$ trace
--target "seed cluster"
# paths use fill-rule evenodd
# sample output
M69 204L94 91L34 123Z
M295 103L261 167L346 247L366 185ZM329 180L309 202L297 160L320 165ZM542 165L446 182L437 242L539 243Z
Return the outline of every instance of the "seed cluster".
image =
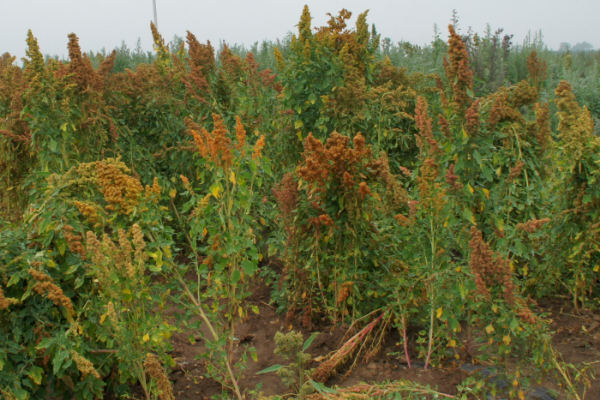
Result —
M75 363L77 368L82 374L82 381L89 375L93 376L97 379L101 379L100 375L94 367L92 362L85 358L75 351L71 350L70 354L72 359Z
M500 254L495 254L484 240L482 234L474 225L471 229L471 240L469 244L471 251L470 262L471 272L475 275L478 292L489 300L491 299L491 289L495 287L503 287L503 297L510 305L514 304L514 294L515 286L512 280L512 272L508 260L503 260Z
M349 147L350 138L333 131L325 145L311 134L307 138L304 144L303 162L297 169L297 175L309 184L309 192L315 194L317 198L325 192L330 182L345 193L353 193L359 195L362 200L371 192L364 179L364 175L358 171L369 163L371 155L371 148L365 145L365 139L359 132L353 140L354 148ZM357 191L355 181L362 181Z
M6 310L8 309L10 305L18 304L18 300L13 298L9 298L5 297L4 293L1 287L0 288L0 310Z
M535 49L532 49L527 59L527 69L529 73L529 80L536 86L541 84L547 77L547 63L539 58Z
M446 182L450 185L453 190L457 192L461 190L464 186L459 182L460 178L460 177L455 174L454 171L454 164L451 164L446 172Z
M28 272L37 282L33 287L33 290L40 295L44 295L57 306L62 306L66 308L68 312L72 314L74 310L71 300L65 296L61 288L55 284L53 279L48 275L35 269L30 268Z
M545 150L548 146L552 139L552 136L550 120L550 111L549 104L545 102L542 106L538 103L535 107L536 123L537 127L536 134L536 139L539 146L541 150Z
M158 388L159 394L159 398L162 400L174 400L174 397L171 383L168 378L165 370L155 355L148 353L144 365L147 373L151 378L155 380Z
M139 202L139 198L143 190L140 181L122 172L122 170L116 166L103 161L97 161L96 167L100 189L107 203L106 209L110 211L118 211L123 214L130 215Z
M523 161L519 161L515 166L516 167L511 168L511 169L507 178L508 181L511 181L519 177L519 176L522 172L524 167L524 163Z
M559 138L564 141L563 149L573 164L578 161L584 156L584 150L587 144L593 141L598 142L598 139L593 137L594 121L587 107L580 108L569 82L562 80L555 91L557 98L555 101L558 107L558 115L559 119L558 130L560 131Z
M227 170L232 165L233 157L231 145L231 141L228 136L228 132L224 124L224 120L217 114L213 114L214 129L210 133L204 128L199 126L189 118L185 120L187 129L192 135L200 153L204 158L208 158L217 166Z
M338 293L337 304L339 305L343 303L351 294L352 289L354 285L354 282L347 282L343 283Z
M533 219L524 223L521 223L517 224L515 229L524 231L528 233L532 233L536 231L542 227L544 225L550 222L551 221L548 217L543 219Z
M450 33L449 46L449 61L445 56L443 63L447 79L451 84L453 92L453 105L457 113L460 112L470 103L470 98L467 93L467 89L472 90L473 84L473 73L469 66L469 55L465 44L461 36L457 34L453 26L450 24L448 28Z
M85 262L86 258L86 253L85 248L81 241L82 240L82 236L74 234L74 228L68 224L63 227L63 234L71 252L75 254L79 254Z

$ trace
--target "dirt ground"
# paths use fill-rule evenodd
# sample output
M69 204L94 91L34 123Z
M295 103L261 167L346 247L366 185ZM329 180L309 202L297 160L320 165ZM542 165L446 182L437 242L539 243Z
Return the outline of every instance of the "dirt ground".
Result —
M369 361L359 360L349 374L342 370L325 384L329 387L347 387L363 382L371 383L404 379L430 386L445 394L453 395L457 393L457 385L473 374L482 374L484 366L465 364L453 362L440 368L424 370L422 361L412 357L412 368L408 368L404 360L389 354L402 352L398 331L391 330L387 335L379 353ZM247 368L240 382L241 389L248 399L252 398L252 392L261 384L259 391L266 395L282 395L291 393L275 373L256 374L260 371L275 364L286 364L286 360L274 355L275 346L274 337L277 331L288 332L290 327L285 315L278 315L273 306L269 305L271 288L258 281L257 289L248 300L250 304L258 307L259 314L250 313L247 319L239 323L236 329L236 336L243 344L238 345L235 351L238 358L251 344L256 349L258 357L257 362L248 357ZM589 311L582 312L577 315L563 302L554 300L540 302L538 312L548 312L552 321L553 341L556 349L562 353L564 360L568 363L583 365L587 362L594 374L600 364L600 315ZM205 376L206 368L203 360L199 357L206 349L201 339L194 343L189 342L190 331L173 335L172 342L174 349L171 355L178 365L170 375L176 399L208 399L221 393L221 384ZM311 367L318 367L320 358L340 348L349 326L323 326L306 330L299 319L291 324L294 330L302 332L306 340L315 331L321 332L307 350L313 359ZM561 400L567 398L562 392L559 378L551 376L541 382L534 382L525 398L536 400L551 400L546 389L555 390ZM600 383L593 379L585 398L591 400L600 400ZM508 398L508 395L498 395L489 399ZM168 312L172 315L178 310L173 306ZM509 387L508 383L501 381L497 385ZM492 382L500 378L492 376L487 378Z

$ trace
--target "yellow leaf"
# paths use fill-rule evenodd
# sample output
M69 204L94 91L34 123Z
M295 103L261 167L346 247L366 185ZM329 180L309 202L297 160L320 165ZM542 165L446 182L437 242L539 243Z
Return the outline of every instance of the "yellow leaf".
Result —
M512 382L513 386L518 386L519 384L517 379L516 379Z
M448 347L452 347L452 348L456 347L456 341L454 340L450 340L448 344Z
M107 316L106 314L103 314L100 319L100 324L102 325L105 320Z
M511 339L510 336L507 335L503 337L503 342L507 345L509 345L511 343Z
M498 178L502 177L501 176L502 171L502 167L499 167L496 171Z
M243 310L241 306L239 307L238 308L238 312L241 318L242 316L243 318Z
M440 318L443 313L443 311L442 307L441 307L437 309L437 318Z
M81 325L78 325L78 331L81 336L83 334L83 330Z
M487 189L484 188L482 189L487 199L489 199L490 195L490 191Z
M518 395L520 400L525 400L525 398L523 390L519 390L519 391Z
M467 187L470 193L472 194L474 193L474 189L472 188L470 184L467 184Z
M494 327L493 328L492 324L491 324L486 327L486 331L489 335L490 334L495 331Z
M594 272L596 272L600 271L600 265L595 265L593 269Z
M145 334L143 337L143 341L146 342L148 342L150 339L149 334Z
M171 189L169 192L169 196L174 199L175 198L177 193L175 189Z
M301 131L298 131L297 135L300 141L304 140L303 139Z
M492 311L495 313L499 312L498 311L498 309L497 305L493 305L492 307Z
M217 185L211 187L211 192L214 197L219 198L219 193L220 189Z
M203 238L206 236L208 232L206 227L204 228L203 229Z
M232 171L231 171L229 180L233 183L234 187L236 183L236 181L235 173Z
M264 218L262 217L260 217L260 221L263 226L267 225L266 224L266 222Z
M456 267L455 270L457 272L461 272L461 267Z

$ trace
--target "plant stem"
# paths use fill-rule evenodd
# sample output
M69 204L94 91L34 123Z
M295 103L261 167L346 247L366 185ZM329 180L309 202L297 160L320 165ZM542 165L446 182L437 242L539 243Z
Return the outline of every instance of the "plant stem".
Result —
M406 326L405 317L406 316L402 315L403 333L404 348L405 356L409 369L412 368L409 355L408 353L407 336L407 330Z
M434 316L434 309L433 300L431 303L430 321L429 338L428 352L426 361L424 369L428 369L427 368L429 364L432 351L433 337Z
M188 287L178 271L175 270L176 276L190 300L195 305L196 309L200 316L207 325L215 341L219 341L219 337L217 333L212 324L204 312L201 305L193 295L190 291ZM232 369L230 363L229 358L225 362L238 400L244 400L240 392L239 387Z
M430 319L429 340L427 357L424 369L428 369L427 368L429 364L432 351L433 339L433 332L435 319L434 318L434 302L435 296L433 292L433 285L430 279L428 283L430 298L430 307L431 305ZM435 267L435 255L436 250L435 245L435 232L433 224L433 220L430 220L431 238L432 261L431 259L432 272L433 274Z

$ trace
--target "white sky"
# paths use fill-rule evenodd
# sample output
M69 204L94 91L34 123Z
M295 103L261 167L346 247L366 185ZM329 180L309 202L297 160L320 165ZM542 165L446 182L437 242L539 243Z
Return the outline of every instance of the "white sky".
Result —
M555 50L561 42L577 43L587 41L596 48L600 47L600 30L597 25L600 15L600 0L572 0L568 2L556 0L420 0L330 0L326 1L298 0L157 0L159 30L168 42L175 34L184 37L188 29L203 43L207 38L216 46L221 38L230 43L243 43L248 46L259 40L281 38L289 31L295 32L304 4L309 4L314 26L324 25L328 19L326 12L335 14L344 7L353 13L353 17L370 8L367 23L376 25L378 32L396 42L402 40L417 44L430 43L433 33L433 24L437 23L446 37L448 25L453 9L457 9L463 33L471 25L476 32L483 32L487 23L491 24L493 30L503 26L505 32L514 34L514 43L521 43L528 31L542 30L546 44ZM133 49L139 36L146 51L151 49L150 21L153 17L151 0L0 0L0 54L7 51L20 58L25 55L27 29L31 29L38 39L42 53L62 56L67 54L67 35L72 32L78 34L83 51L115 48L124 40Z

